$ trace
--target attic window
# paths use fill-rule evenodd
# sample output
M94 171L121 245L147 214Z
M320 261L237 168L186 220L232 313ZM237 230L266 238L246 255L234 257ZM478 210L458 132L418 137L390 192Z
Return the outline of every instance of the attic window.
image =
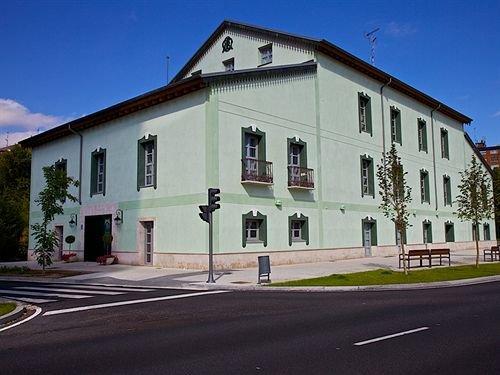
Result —
M272 44L268 44L259 48L260 58L260 65L265 65L271 63L272 63Z
M234 71L234 58L233 58L223 61L224 69L226 72L229 71Z

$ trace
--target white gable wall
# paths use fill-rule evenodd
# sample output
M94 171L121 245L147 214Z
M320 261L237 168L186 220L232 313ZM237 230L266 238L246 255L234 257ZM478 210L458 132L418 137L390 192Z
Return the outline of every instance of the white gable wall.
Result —
M272 38L258 34L249 32L244 34L241 31L228 29L223 32L183 78L189 77L194 72L201 70L203 74L224 71L223 61L234 58L234 68L237 70L256 68L261 64L260 57L259 48L272 42L273 54L273 58L272 63L264 65L266 67L302 63L314 59L314 53L311 46L280 38ZM222 43L228 35L233 39L233 49L227 52L222 53Z

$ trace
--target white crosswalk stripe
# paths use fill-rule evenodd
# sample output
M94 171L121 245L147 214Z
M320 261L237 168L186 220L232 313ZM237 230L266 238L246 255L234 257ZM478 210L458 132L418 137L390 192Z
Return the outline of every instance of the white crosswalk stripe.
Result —
M58 300L48 299L33 298L21 297L9 297L9 299L20 301L28 303L41 304L43 303L54 302Z
M103 291L101 290L90 290L86 289L84 290L80 289L64 288L57 288L37 287L15 287L16 291L17 289L28 290L42 291L63 292L70 293L74 292L79 293L86 293L100 295L117 295L124 294L124 292Z
M114 287L99 285L67 285L69 284L63 285L60 284L56 286L67 286L72 288L91 289L102 290L117 291L138 292L149 292L155 290L153 289L144 289L144 287L131 288L127 287L119 287L121 286Z
M100 285L63 283L46 284L42 283L38 284L33 283L16 286L13 286L9 289L0 289L0 296L25 302L35 304L40 304L60 301L66 299L83 299L101 296L119 296L135 292L151 292L156 290L155 288L137 287L128 287Z
M80 299L93 297L89 295L68 294L56 293L49 293L35 292L16 290L10 290L6 289L8 290L0 290L1 295L2 294L11 295L38 296L43 297L50 297L69 298Z

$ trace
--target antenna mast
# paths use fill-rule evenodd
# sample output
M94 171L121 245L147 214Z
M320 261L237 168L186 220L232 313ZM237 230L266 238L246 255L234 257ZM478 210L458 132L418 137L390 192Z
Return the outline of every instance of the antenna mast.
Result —
M370 32L364 34L365 38L369 41L371 49L370 59L370 63L374 66L375 66L375 50L377 38L375 34L375 33L381 29L378 27Z

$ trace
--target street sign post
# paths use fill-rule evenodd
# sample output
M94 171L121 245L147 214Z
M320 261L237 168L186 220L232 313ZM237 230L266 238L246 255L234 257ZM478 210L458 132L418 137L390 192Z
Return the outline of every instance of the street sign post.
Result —
M199 208L200 212L199 215L201 219L209 224L209 271L207 283L215 283L213 272L213 216L212 214L215 210L220 208L220 204L216 203L221 200L218 194L220 194L220 189L216 188L208 188L208 205L200 205Z

